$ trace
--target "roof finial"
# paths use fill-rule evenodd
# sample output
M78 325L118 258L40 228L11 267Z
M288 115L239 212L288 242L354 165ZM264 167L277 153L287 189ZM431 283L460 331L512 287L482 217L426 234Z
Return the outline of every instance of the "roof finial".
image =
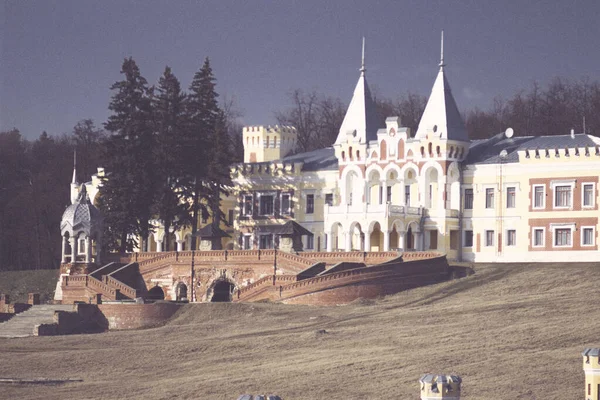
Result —
M441 49L440 62L439 66L442 67L444 67L445 66L444 61L444 32L442 29L441 34Z
M361 76L364 76L365 70L366 72L365 63L365 38L363 35L362 42L362 55L360 73L361 71Z
M75 184L77 183L76 170L76 148L74 151L74 163L73 172L72 183Z
M586 134L586 125L585 114L583 117L583 134Z

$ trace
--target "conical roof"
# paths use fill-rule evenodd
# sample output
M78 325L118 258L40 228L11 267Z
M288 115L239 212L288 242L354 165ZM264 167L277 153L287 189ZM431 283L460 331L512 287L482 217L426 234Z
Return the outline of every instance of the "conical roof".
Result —
M440 68L416 133L415 138L420 139L424 139L428 136L436 136L446 140L469 141L465 125L459 112L451 91L450 86L445 75L443 53L443 31L442 34L442 44Z
M360 76L354 91L353 96L342 123L335 144L339 144L347 141L347 136L350 134L357 138L360 143L367 143L368 141L377 139L377 127L378 121L377 114L377 110L368 85L365 74L366 70L364 62L364 37L363 40L363 58Z

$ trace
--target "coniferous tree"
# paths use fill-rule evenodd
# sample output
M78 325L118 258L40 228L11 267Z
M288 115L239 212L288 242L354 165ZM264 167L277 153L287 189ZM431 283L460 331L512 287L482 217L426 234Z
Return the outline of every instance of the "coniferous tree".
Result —
M220 220L225 219L221 209L221 195L225 196L229 194L228 188L232 185L229 166L233 158L233 145L227 130L227 123L224 113L220 112L211 136L211 152L209 152L207 160L207 175L209 186L207 201L210 206L210 210L213 219L213 223L219 226Z
M73 129L72 141L77 151L77 172L80 177L88 177L95 173L98 166L103 166L102 153L101 149L106 138L106 131L96 127L92 119L84 119L77 122Z
M184 142L185 146L186 172L185 176L186 182L186 193L191 200L192 228L192 249L196 248L196 234L199 213L206 212L206 204L214 206L214 189L209 182L209 164L208 160L212 158L209 154L216 153L213 144L214 134L222 117L222 113L218 105L217 99L218 95L215 90L215 79L207 57L202 67L194 76L189 90L187 105L187 111L189 123Z
M133 243L128 239L132 233L139 235L145 244L151 229L150 225L151 209L155 192L155 177L153 153L155 139L152 120L151 99L152 90L148 87L146 79L141 75L138 66L132 58L126 58L123 63L121 73L125 75L124 79L112 85L111 90L115 90L108 108L113 112L104 127L113 134L107 139L106 153L108 176L104 181L101 189L102 205L107 225L110 229L108 237L113 236L113 240L118 239L120 251L131 250Z
M189 223L189 215L187 211L186 203L183 199L183 182L180 178L185 171L185 160L183 156L183 145L185 122L185 96L182 92L179 81L167 65L159 81L152 103L156 135L155 160L157 164L157 191L153 209L154 214L162 221L166 233L172 228L176 229ZM165 251L169 251L170 240L165 242Z

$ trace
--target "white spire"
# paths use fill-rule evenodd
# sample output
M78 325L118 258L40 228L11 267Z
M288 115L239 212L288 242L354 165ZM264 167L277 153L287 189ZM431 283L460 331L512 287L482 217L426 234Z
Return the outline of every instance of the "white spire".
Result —
M445 66L444 61L444 32L442 29L441 34L441 49L440 62L439 66L442 67L444 67Z
M469 141L464 123L457 107L455 100L452 95L450 87L445 76L443 48L443 30L442 32L439 71L418 127L415 138L420 139L424 139L428 136L437 136L443 139L465 141Z
M376 134L377 128L377 112L366 80L365 71L365 40L363 36L361 66L359 79L355 88L353 96L339 131L335 144L346 142L349 134L361 143L366 143L377 138Z
M73 172L72 183L75 184L77 183L76 170L76 148L74 151L74 163Z
M360 73L361 71L361 76L364 76L366 70L365 65L365 38L363 35L362 42L362 55Z

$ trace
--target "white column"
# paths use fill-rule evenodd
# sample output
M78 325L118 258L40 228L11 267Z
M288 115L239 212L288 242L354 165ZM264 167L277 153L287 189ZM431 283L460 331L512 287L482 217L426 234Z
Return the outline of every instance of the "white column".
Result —
M76 241L74 237L70 237L68 240L71 248L71 263L74 263L76 259L76 249L75 247Z
M61 252L61 263L65 263L66 259L65 254L65 249L67 242L67 240L65 236L62 236L61 241L61 247L62 245Z
M184 241L182 240L177 240L177 250L178 252L183 251L183 245Z
M326 239L326 251L328 252L332 252L333 246L333 240L331 232L327 232L326 230L325 235Z
M159 240L156 237L155 239L156 247L156 251L158 252L162 252L163 250L162 251L163 242Z
M371 247L370 238L371 234L372 233L368 232L366 233L365 234L364 246L364 250L365 252L369 252L371 251Z
M349 230L346 234L346 240L345 251L349 252L350 251L352 250L352 232L350 231Z
M389 251L390 247L389 235L389 231L382 231L382 233L384 236L383 251Z
M85 261L86 263L90 263L91 259L91 244L89 236L86 236L85 239Z
M415 241L415 250L422 251L423 249L423 233L421 232L416 232L414 233Z

